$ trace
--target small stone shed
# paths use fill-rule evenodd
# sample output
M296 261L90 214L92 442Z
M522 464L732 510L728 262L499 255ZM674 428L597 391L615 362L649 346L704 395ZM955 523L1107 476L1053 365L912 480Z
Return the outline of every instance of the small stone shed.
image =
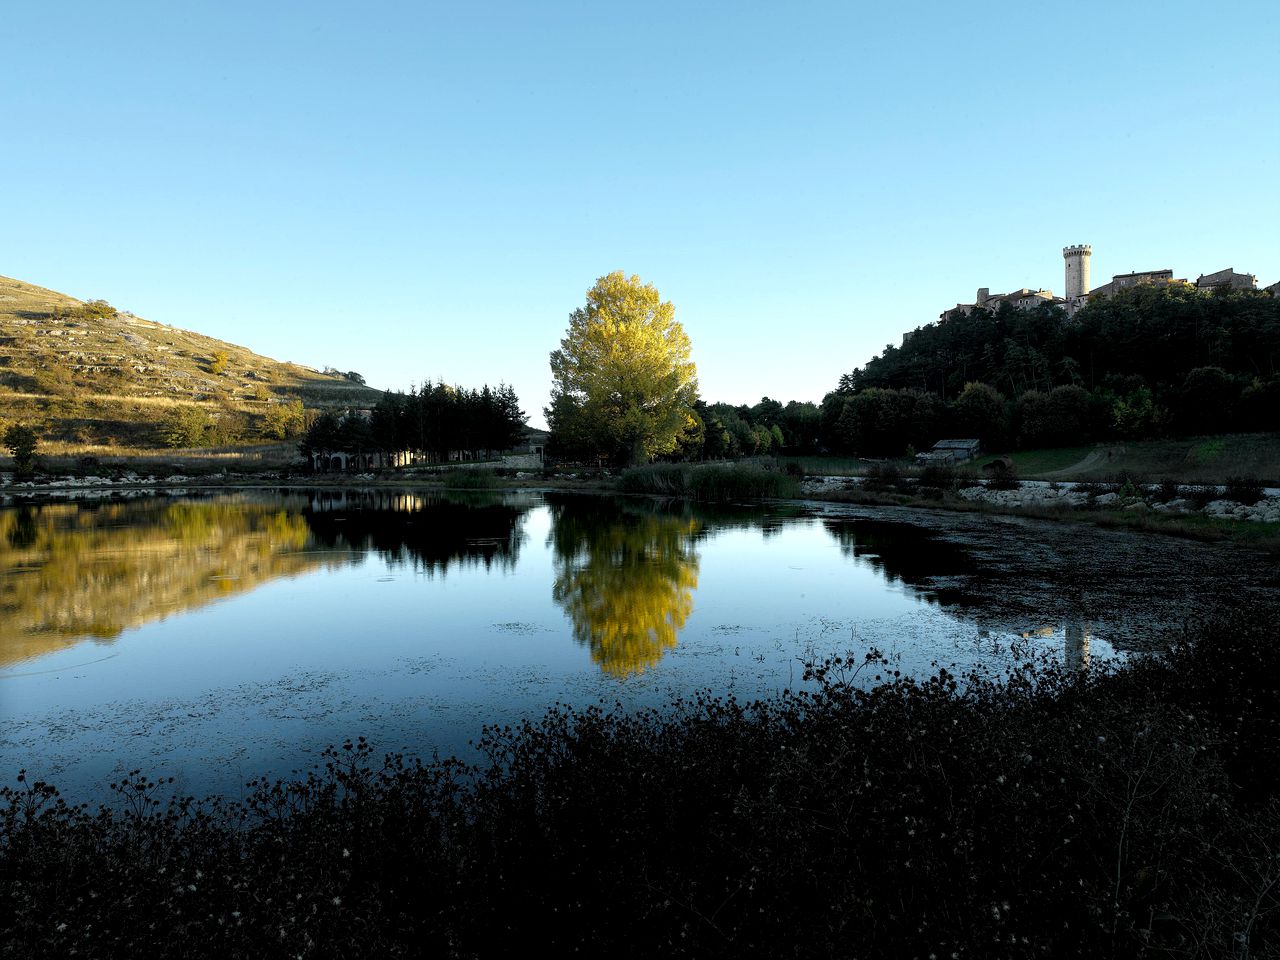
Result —
M945 439L937 442L931 450L917 455L917 459L923 462L965 462L975 458L981 453L981 445L979 439Z

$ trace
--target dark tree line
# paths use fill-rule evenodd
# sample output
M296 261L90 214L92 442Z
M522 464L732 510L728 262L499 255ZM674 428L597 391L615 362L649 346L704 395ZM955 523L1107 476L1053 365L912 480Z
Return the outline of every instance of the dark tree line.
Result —
M889 346L864 367L845 375L822 403L820 437L827 449L866 455L902 455L909 445L921 450L945 435L976 436L989 448L1010 445L1026 447L1090 442L1096 440L1280 429L1280 300L1260 291L1203 292L1184 284L1136 287L1090 303L1071 318L1055 305L1021 311L1005 303L998 311L980 310L917 329L900 347Z
M709 404L701 400L695 400L689 413L690 421L678 442L677 449L665 459L683 461L734 459L746 456L813 453L818 451L820 436L820 410L813 402L790 401L785 403L765 397L755 405L719 403ZM552 434L550 453L560 459L580 459L580 454L565 437Z
M734 406L721 403L709 405L699 404L697 412L705 427L701 458L714 459L756 454L809 453L817 450L819 419L818 407L814 403L791 401L785 404L765 396L758 404Z
M485 385L477 391L438 383L404 393L387 391L367 416L324 413L313 422L299 448L305 456L315 452L381 453L388 456L406 450L438 462L446 462L455 451L468 459L489 459L494 453L515 447L523 437L527 415L521 410L514 388L502 383L495 389Z
M819 409L814 403L792 401L785 403L766 397L753 406L721 403L707 404L699 400L693 405L697 426L680 451L685 459L730 459L743 456L786 453L790 454L811 453L817 450L819 435Z

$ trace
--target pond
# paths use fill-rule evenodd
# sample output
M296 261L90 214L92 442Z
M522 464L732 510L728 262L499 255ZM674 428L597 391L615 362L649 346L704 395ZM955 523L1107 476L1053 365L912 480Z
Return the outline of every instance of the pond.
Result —
M106 781L139 768L152 777L173 776L184 793L237 792L248 778L308 769L326 746L363 734L380 750L465 755L485 725L538 716L553 703L650 706L702 689L747 700L799 685L805 660L878 648L890 660L884 671L1004 669L1018 660L1046 655L1079 667L1159 646L1224 596L1244 603L1274 603L1276 587L1223 547L1018 518L811 503L718 507L550 493L446 494L435 490L291 490L10 502L0 512L0 769L8 783L21 767L75 796L99 796Z

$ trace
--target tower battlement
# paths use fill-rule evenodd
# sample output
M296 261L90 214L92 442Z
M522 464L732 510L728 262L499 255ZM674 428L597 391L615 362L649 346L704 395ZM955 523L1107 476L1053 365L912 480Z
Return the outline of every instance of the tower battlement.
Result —
M1068 301L1085 296L1090 292L1090 270L1091 246L1087 244L1069 245L1063 248L1063 255L1065 262L1065 295Z

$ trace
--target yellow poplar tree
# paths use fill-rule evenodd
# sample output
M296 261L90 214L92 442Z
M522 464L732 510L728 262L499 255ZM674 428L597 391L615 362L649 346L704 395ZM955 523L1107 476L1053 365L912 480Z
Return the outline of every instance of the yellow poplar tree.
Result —
M572 312L568 332L550 359L553 377L550 407L545 411L555 441L562 449L619 464L643 463L676 450L682 435L698 426L692 408L697 396L696 367L690 359L691 342L675 318L673 305L662 301L656 288L618 270L598 279L586 295L586 305Z

